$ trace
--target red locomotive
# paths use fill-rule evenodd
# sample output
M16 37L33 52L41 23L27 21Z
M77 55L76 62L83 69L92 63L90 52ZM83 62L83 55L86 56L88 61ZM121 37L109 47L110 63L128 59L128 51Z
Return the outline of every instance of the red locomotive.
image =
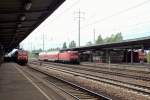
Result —
M74 63L79 64L79 55L77 51L64 51L62 52L54 52L48 53L50 52L46 53L40 53L39 56L39 60L46 61L62 62L65 63Z
M137 63L141 62L139 63L144 63L142 62L146 61L146 52L138 50L137 51L133 51L133 62ZM131 62L131 51L129 51L125 53L124 54L123 62Z
M23 50L16 50L11 54L11 58L13 62L14 61L20 64L24 64L22 65L27 64L28 60L28 52Z

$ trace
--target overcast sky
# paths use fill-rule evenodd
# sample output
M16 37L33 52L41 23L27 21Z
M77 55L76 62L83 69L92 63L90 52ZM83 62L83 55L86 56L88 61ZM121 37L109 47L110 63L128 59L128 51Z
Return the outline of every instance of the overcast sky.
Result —
M120 32L122 33L124 39L131 39L141 37L150 36L150 0L67 0L51 15L37 28L24 40L22 41L21 45L24 49L29 50L37 49L42 48L43 40L43 35L44 33L44 37L45 49L51 48L62 47L63 42L67 42L67 46L70 41L75 40L77 43L78 46L78 13L80 8L81 14L81 46L86 44L89 41L93 42L94 38L93 31L95 28L95 33L96 38L100 33L103 38L104 38L113 34Z

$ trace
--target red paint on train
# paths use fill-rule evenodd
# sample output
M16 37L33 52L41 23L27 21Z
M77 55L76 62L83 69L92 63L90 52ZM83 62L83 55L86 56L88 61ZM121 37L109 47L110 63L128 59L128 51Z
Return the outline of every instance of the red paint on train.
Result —
M52 53L54 52L50 53L40 53L39 56L39 60L45 61L43 60L48 61L53 61L62 62L75 63L79 63L79 55L77 51L66 51L62 52L58 52Z
M20 64L27 64L28 60L28 52L23 50L16 50L16 51L12 53L11 58L12 60Z

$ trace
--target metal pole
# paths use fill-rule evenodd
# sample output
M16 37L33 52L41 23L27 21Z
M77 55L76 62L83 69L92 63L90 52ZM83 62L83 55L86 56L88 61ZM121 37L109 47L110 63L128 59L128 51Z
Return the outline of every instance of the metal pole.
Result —
M108 56L109 56L108 53L108 49L106 49L106 63L109 63L108 59L109 61Z
M44 50L44 32L43 34L43 52Z
M78 19L79 23L78 21L78 26L79 38L79 42L78 40L79 44L79 48L80 46L80 16L81 18L80 13L80 8L79 10L79 21Z
M133 49L131 49L131 64L133 64Z
M32 41L30 45L31 47L30 48L32 53Z
M75 12L79 15L75 18L78 18L78 43L80 48L80 35L81 27L80 29L81 25L81 18L82 18L84 17L80 17L82 16L80 15L84 13L80 11L80 8L78 12Z
M126 49L125 51L126 63L128 63L128 51Z
M110 54L109 55L109 66L111 62Z
M94 42L93 42L95 45L95 29L93 29L94 37Z
M144 46L142 44L141 49L142 56L144 54L145 56L144 51ZM144 64L144 60L143 56L140 60L140 63L143 64Z

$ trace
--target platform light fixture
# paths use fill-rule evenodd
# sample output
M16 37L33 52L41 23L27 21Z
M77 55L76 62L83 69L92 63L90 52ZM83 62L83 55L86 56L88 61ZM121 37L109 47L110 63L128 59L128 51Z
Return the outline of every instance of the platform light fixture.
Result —
M31 9L32 4L31 0L28 0L25 4L25 10L27 10L27 11Z
M24 21L26 18L25 14L24 16L23 14L20 18L21 21Z
M18 28L22 27L22 24L20 22L17 26Z
M16 33L21 31L18 29L17 28Z

